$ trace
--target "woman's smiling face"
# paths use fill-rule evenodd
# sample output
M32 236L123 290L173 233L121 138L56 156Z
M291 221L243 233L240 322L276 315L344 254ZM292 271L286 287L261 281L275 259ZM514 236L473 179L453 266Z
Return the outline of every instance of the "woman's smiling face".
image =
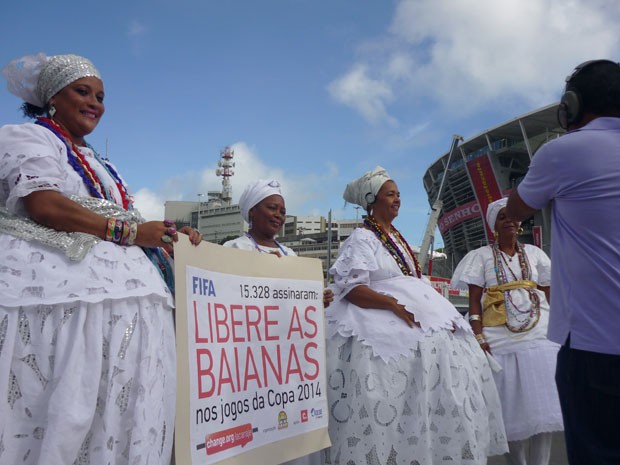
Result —
M400 192L395 182L391 180L387 180L382 186L376 196L376 200L372 205L373 215L383 217L391 221L398 216L400 205Z
M95 77L84 77L73 82L62 89L50 99L49 103L55 107L56 111L53 118L68 134L75 143L79 145L85 144L83 138L95 129L105 111L104 100L104 90L102 81Z
M275 194L265 198L250 210L250 217L252 224L252 232L266 238L273 239L281 229L285 221L286 213L286 209L284 200L282 196Z
M499 237L508 237L516 235L519 227L520 227L520 222L515 221L507 217L505 212L506 208L504 207L498 212L495 224L494 230L498 233Z

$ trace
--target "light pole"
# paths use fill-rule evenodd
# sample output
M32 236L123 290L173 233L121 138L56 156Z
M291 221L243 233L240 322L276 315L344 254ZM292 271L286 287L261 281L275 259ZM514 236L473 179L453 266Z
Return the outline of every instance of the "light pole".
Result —
M332 210L330 209L328 213L328 219L327 242L327 264L325 272L325 284L329 284L329 271L331 267L332 243Z
M200 233L200 225L201 207L201 198L203 195L202 193L198 193L197 195L198 199L198 203L197 222L197 228L196 228Z

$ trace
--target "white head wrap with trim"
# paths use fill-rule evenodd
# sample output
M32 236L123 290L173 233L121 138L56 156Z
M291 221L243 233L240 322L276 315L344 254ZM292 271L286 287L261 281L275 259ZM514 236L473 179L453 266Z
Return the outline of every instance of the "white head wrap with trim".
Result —
M279 195L283 197L280 187L280 183L275 180L266 180L260 179L248 185L243 192L239 200L239 205L242 217L248 223L250 223L249 216L249 212L253 207L266 198L272 195Z
M495 223L500 210L507 205L508 198L504 197L489 204L487 209L486 216L487 225L491 231L495 231Z
M385 182L392 179L386 170L380 166L376 166L372 171L367 172L359 178L348 183L342 196L346 202L358 205L367 210L369 204L374 203L377 194Z
M100 74L91 61L78 55L57 55L49 57L42 53L29 55L13 60L2 69L2 73L7 81L7 87L10 92L30 104L43 108L55 94L71 83L82 78L92 76L101 80Z

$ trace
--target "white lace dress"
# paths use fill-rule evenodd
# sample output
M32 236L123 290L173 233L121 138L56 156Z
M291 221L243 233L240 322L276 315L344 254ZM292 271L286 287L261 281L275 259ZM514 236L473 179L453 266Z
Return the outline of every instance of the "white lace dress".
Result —
M96 244L82 261L71 261L56 250L0 233L0 464L42 464L170 464L173 437L176 382L175 347L171 296L158 271L139 247L121 247L105 241ZM83 181L68 163L65 146L48 130L33 123L0 127L0 204L14 214L26 216L21 198L36 190L55 190L65 194L89 195ZM87 159L119 202L120 196L112 180L88 149L84 148Z
M484 328L483 332L490 346L493 356L504 369L494 374L501 400L507 437L511 441L520 441L540 433L546 433L563 430L563 421L554 376L559 345L546 339L549 316L549 305L543 292L537 289L534 291L540 299L540 317L538 323L531 330L518 333L511 332L505 325ZM485 246L468 253L458 265L453 275L451 285L455 288L467 289L469 284L484 288L498 285L492 247ZM551 277L551 263L549 257L539 248L529 244L523 244L531 269L531 280L543 286L549 286ZM525 311L530 309L532 304L528 294L524 289L510 290L510 298L506 304ZM504 254L504 259L500 260L500 266L504 267L509 281L513 281L515 276L519 279L523 279L517 255L511 258ZM507 311L507 315L510 320L512 312ZM511 326L519 326L514 321Z
M355 230L342 246L338 259L330 271L334 276L335 301L327 308L329 432L333 446L325 452L324 463L353 465L372 464L391 465L486 464L488 455L503 454L507 449L499 399L488 363L468 325L456 309L424 280L403 275L396 262L372 232L361 228ZM421 327L410 328L390 311L360 308L346 300L345 295L357 285L366 285L378 292L394 296L414 314Z

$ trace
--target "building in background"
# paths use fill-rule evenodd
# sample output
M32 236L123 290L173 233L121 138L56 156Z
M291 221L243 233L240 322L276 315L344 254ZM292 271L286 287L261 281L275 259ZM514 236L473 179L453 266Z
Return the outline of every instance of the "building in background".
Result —
M234 175L234 152L229 146L221 150L216 175L222 177L222 191L209 191L205 202L202 198L204 194L198 193L196 202L186 201L165 201L165 217L175 221L179 228L186 225L199 229L205 241L221 244L248 232L248 226L243 220L238 204L232 204L232 187L229 179ZM323 269L326 271L337 256L340 243L345 240L359 223L358 220L342 220L332 221L322 216L299 216L287 215L285 222L278 236L278 240L291 248L300 256L320 259L323 263Z
M438 291L448 298L463 312L467 310L467 295L448 287L449 279L456 265L468 252L488 243L492 236L483 219L489 203L508 194L524 177L535 153L545 142L561 136L565 131L559 127L556 116L557 104L553 104L512 119L466 140L456 136L449 151L438 158L425 172L423 182L430 206L442 205L438 215L431 214L432 222L426 229L434 231L434 222L442 235L445 254L438 254L431 250L433 241L427 254L428 261L423 271L431 275L431 282ZM234 153L228 146L221 151L216 175L223 177L221 191L209 191L207 201L202 201L203 194L198 194L198 202L170 201L165 202L165 217L175 220L178 226L188 225L198 228L206 241L220 244L246 233L248 228L241 216L239 206L232 204L232 189L229 178L234 175ZM327 271L337 258L340 245L363 220L356 209L356 220L329 219L322 216L300 216L288 215L277 240L294 250L298 256L321 259L327 282ZM520 240L542 247L549 255L550 219L548 210L542 210L523 224L524 232ZM414 252L419 253L419 248L414 247Z
M216 175L222 177L222 189L218 191L208 191L206 203L202 201L203 193L197 193L198 202L180 201L165 201L165 217L175 221L179 228L188 225L197 229L202 233L204 240L216 243L222 243L230 239L237 237L247 231L247 227L242 219L238 205L232 205L232 187L230 179L234 174L234 150L227 146L220 151L220 158L216 171Z
M508 194L523 178L535 153L545 142L561 136L565 131L559 127L556 116L557 104L553 104L512 119L460 143L450 159L450 152L441 156L426 170L423 181L430 205L434 205L442 183L440 196L443 206L436 225L442 236L449 267L453 269L467 252L489 243L492 233L486 226L483 220L488 204ZM536 213L533 218L523 223L524 232L519 240L540 246L549 254L550 220L548 209Z
M324 273L336 259L340 245L351 233L359 223L355 220L332 220L331 227L328 218L321 216L301 216L287 215L283 226L278 236L278 240L283 244L293 249L298 256L320 259L323 263ZM205 241L219 244L244 234L248 231L248 226L242 218L239 205L235 204L223 206L218 202L165 201L165 217L175 221L178 227L186 225L200 229ZM331 256L327 253L331 249Z

